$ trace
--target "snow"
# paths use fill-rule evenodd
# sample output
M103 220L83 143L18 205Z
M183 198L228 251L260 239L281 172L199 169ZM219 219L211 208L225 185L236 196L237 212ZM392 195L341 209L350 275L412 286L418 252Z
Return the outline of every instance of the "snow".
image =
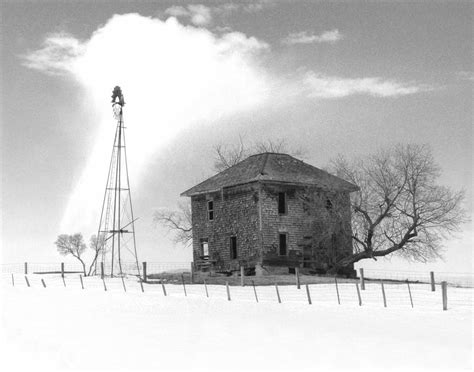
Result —
M106 279L107 292L99 278L85 278L83 291L77 275L66 276L66 288L58 275L29 275L31 287L27 287L23 276L16 274L14 287L10 276L1 275L2 302L1 365L10 370L155 370L247 371L252 370L290 371L365 370L435 370L452 371L472 369L472 327L473 289L448 287L448 311L442 311L441 291L431 292L428 284L411 284L414 308L411 307L406 284L385 284L388 307L384 309L380 284L369 282L361 293L363 305L359 307L355 283L339 283L341 306L338 302L334 284L309 285L313 305L308 304L305 287L279 286L282 303L278 303L274 286L260 286L256 288L260 300L256 304L253 287L230 287L231 301L227 301L226 286L208 286L208 299L203 285L186 285L186 297L181 284L166 284L167 297L159 284L146 284L144 294L135 278L125 279L126 293L120 279ZM41 277L48 287L43 289Z

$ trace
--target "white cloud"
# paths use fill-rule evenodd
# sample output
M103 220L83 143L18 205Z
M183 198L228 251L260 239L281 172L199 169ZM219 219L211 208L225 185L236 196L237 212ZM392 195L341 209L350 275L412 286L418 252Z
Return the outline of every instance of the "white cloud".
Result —
M173 6L169 8L168 7L165 11L165 15L166 14L177 17L187 17L190 15L190 11L182 6Z
M245 12L252 13L257 12L263 10L264 8L273 4L275 4L270 1L267 1L263 0L261 1L257 1L253 3L244 4L243 3L242 8Z
M62 33L53 34L46 38L41 49L34 52L28 55L24 56L24 65L30 68L41 70L51 75L62 75L69 70L74 63L74 61L84 53L84 48L80 41L68 34Z
M271 79L266 72L259 67L258 54L267 48L266 44L241 33L227 33L219 37L205 29L182 26L174 17L164 21L135 14L113 16L105 25L94 32L91 38L82 42L69 35L54 35L48 38L41 48L25 57L24 64L29 67L50 74L61 74L71 76L84 87L85 99L92 101L91 111L97 111L102 120L97 123L96 143L88 150L89 158L80 178L69 199L60 228L62 232L82 231L86 235L93 232L97 226L110 153L111 140L115 127L109 102L112 88L116 85L121 86L127 103L125 107L125 119L127 126L127 143L130 171L134 189L138 187L149 163L154 154L181 131L199 123L214 122L224 117L255 108L267 101L270 91Z
M256 13L263 10L265 8L270 6L275 5L275 3L267 0L262 0L246 3L228 3L217 6L212 8L217 12L226 13L228 14L237 11L242 11L248 13Z
M309 97L318 98L340 98L357 94L366 94L377 97L393 97L412 94L424 91L429 90L428 86L412 85L391 80L385 80L379 77L352 78L354 79L329 76L312 72L308 72L303 76L302 81L306 88Z
M458 72L457 75L459 79L464 80L474 81L474 73L469 71L460 71L462 72Z
M297 44L325 43L333 44L342 39L343 39L343 35L336 29L330 31L326 31L319 35L316 35L312 33L309 33L306 31L296 33L292 33L282 40L282 43L290 45Z
M180 6L173 6L165 10L165 14L170 15L175 17L186 18L190 19L191 23L197 26L207 26L212 23L212 19L211 8L200 4L195 5L191 4L186 7Z
M211 23L212 20L211 9L203 5L189 5L188 8L191 13L191 21L194 25L199 26L205 26Z
M247 4L231 3L226 3L211 7L200 4L192 4L185 6L174 6L167 8L164 12L164 14L180 18L189 19L192 24L203 27L211 25L215 16L228 16L233 13L240 11L248 13L256 13L273 3L266 1L255 1L257 2Z

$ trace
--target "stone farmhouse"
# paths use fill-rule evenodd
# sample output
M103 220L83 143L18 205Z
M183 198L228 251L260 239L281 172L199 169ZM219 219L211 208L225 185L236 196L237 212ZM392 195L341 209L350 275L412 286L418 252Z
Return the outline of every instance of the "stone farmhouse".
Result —
M202 271L233 272L244 266L248 274L255 272L259 275L269 273L292 273L297 265L301 270L316 273L324 273L331 269L337 261L352 252L350 196L359 187L286 154L276 153L261 153L250 157L191 188L180 195L191 197L194 269ZM354 275L353 267L344 270L341 274Z

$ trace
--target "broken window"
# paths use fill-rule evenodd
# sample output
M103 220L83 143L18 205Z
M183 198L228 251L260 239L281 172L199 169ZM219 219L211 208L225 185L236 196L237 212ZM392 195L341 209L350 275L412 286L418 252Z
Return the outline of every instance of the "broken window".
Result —
M284 192L280 192L279 194L278 192L278 213L281 214L286 214L286 195Z
M331 200L329 199L327 199L326 202L326 209L328 210L332 210L333 205L332 204Z
M288 255L287 254L287 234L283 233L279 234L279 255L284 256Z
M233 237L230 237L230 258L232 259L236 259L237 257L237 239L234 235Z
M213 201L211 200L207 202L208 212L208 220L212 221L214 218L214 208Z
M200 239L201 257L204 259L209 259L209 247L208 240L207 238L204 238Z

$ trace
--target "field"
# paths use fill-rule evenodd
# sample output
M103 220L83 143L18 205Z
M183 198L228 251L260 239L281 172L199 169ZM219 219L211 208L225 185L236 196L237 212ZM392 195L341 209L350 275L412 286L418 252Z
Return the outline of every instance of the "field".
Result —
M440 289L432 293L427 284L411 284L411 290L414 307L412 308L406 283L385 283L387 307L384 307L380 283L368 282L366 290L361 292L362 306L359 306L355 283L339 283L339 305L334 283L313 284L308 287L312 302L309 306L305 285L299 290L293 285L279 287L280 304L273 285L257 286L258 304L252 287L229 286L231 301L227 298L226 286L208 285L208 298L203 284L186 285L186 296L182 284L166 284L166 297L160 284L145 284L143 293L135 277L125 279L126 293L120 279L105 279L106 289L99 278L84 278L84 291L77 275L66 276L66 288L59 275L29 275L30 288L22 275L16 275L14 287L9 276L3 274L1 278L2 298L1 366L8 366L7 370L155 370L250 371L257 370L285 371L370 370L431 370L456 371L472 369L472 288L448 288L448 311L442 310ZM42 287L42 277L47 287Z

